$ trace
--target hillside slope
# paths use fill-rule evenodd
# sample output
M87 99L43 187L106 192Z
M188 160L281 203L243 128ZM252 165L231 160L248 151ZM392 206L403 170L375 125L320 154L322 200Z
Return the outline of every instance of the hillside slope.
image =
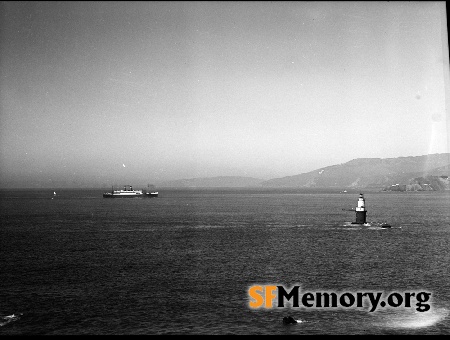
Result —
M321 168L307 173L268 180L260 184L264 187L291 187L344 188L385 188L395 184L410 184L415 178L431 176L448 176L449 172L450 158L450 153L394 158L363 158L352 160L346 163Z

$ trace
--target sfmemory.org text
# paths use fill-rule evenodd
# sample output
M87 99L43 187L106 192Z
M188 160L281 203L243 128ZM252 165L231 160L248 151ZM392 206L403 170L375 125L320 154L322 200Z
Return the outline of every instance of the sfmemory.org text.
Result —
M253 309L261 308L281 308L285 307L285 301L293 308L301 307L312 308L369 308L370 313L374 311L379 307L383 308L388 307L400 307L409 308L414 304L418 312L427 312L430 308L429 301L432 293L424 291L404 292L391 292L387 297L383 295L383 292L368 291L362 292L343 292L339 293L333 292L300 292L300 286L293 286L289 290L280 285L255 285L249 287L248 292L250 298L249 307ZM276 303L274 307L274 300Z

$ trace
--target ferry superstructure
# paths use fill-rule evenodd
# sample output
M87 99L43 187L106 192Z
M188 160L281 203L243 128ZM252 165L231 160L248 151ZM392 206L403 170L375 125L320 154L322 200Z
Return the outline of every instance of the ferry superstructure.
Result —
M124 190L116 190L112 189L112 191L103 193L103 197L106 198L128 198L143 197L144 195L143 191L141 190L133 190L132 186L130 185L125 185L123 189Z

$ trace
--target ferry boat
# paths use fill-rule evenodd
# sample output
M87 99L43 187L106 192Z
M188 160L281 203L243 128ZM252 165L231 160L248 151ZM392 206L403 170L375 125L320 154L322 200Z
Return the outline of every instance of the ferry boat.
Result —
M148 189L145 193L145 197L158 197L158 191L155 191L155 186L153 185L148 184L147 189Z
M124 190L114 190L112 187L112 191L103 193L103 197L106 198L128 198L143 197L144 195L143 191L141 190L133 190L132 186L130 185L125 185L123 189Z
M158 192L156 191L154 192L146 192L145 195L147 197L158 197Z

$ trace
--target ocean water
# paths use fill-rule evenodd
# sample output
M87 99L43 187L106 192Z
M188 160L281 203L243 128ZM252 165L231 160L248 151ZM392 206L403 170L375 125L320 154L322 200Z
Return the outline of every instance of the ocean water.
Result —
M179 189L160 189L159 198L117 199L102 199L102 190L78 190L60 189L53 198L53 190L0 190L0 335L137 334L450 334L450 192L364 192L369 222L390 222L391 230L349 225L355 218L355 212L342 210L356 207L359 191L350 192L286 189L227 189L219 190ZM360 291L397 292L425 291L433 293L429 312L417 312L414 304L409 308L378 308L374 313L362 308L319 308L295 307L250 309L248 287L258 284L265 285L301 286L301 291L356 292ZM281 321L287 314L303 322L285 326ZM18 318L4 318L13 314Z

